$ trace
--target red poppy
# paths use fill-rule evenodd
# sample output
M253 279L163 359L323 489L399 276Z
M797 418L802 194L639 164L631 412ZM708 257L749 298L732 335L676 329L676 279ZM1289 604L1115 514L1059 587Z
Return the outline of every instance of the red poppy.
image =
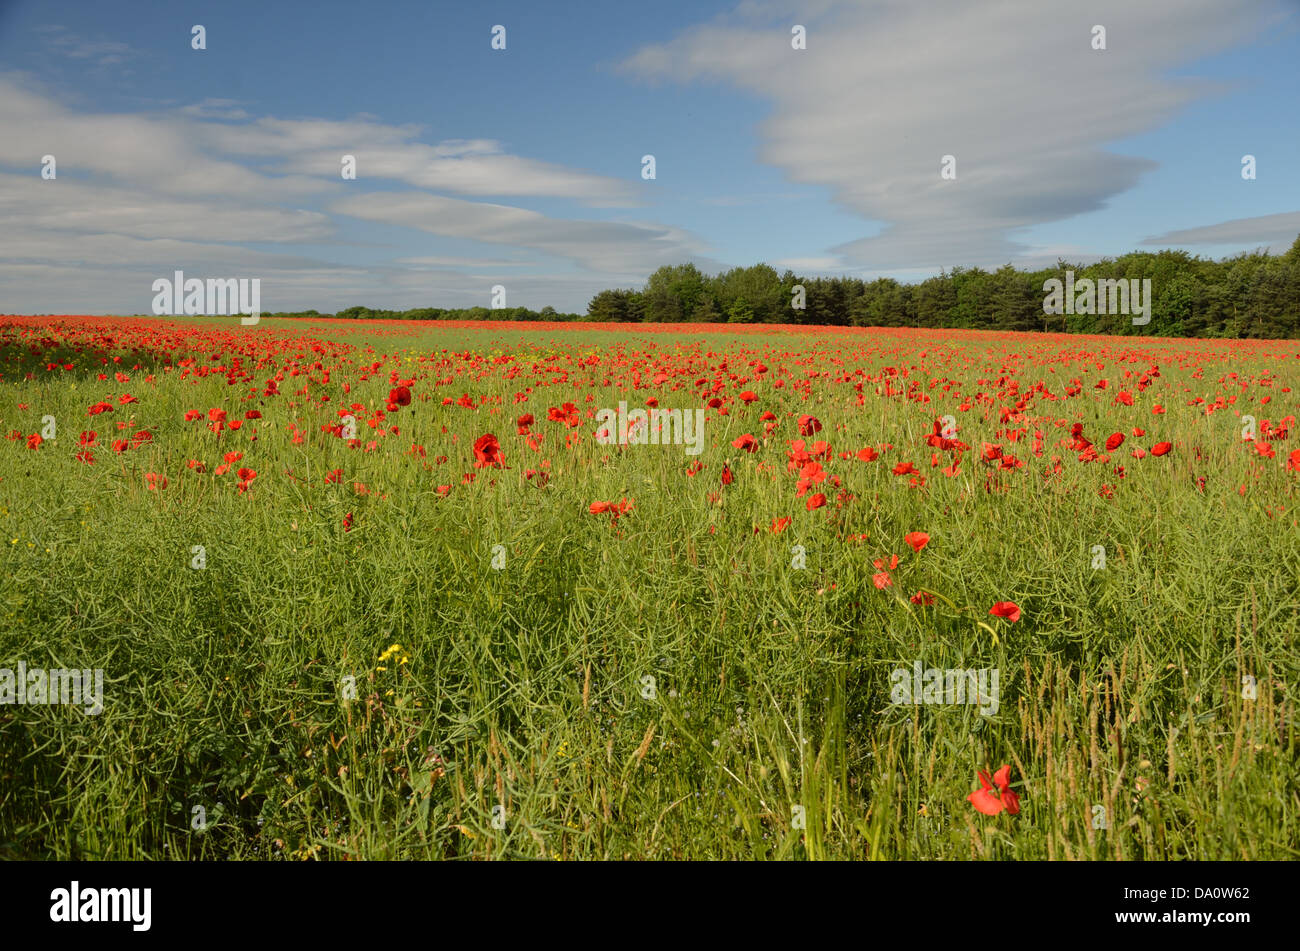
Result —
M934 605L936 599L934 595L924 591L919 591L908 599L913 603L924 606Z
M724 464L724 468L721 477L721 485L731 485L734 481L734 477L728 465Z
M732 442L733 448L753 453L757 451L759 445L757 440L752 434L743 434Z
M929 543L930 537L926 532L913 531L904 536L904 541L912 547L915 552L922 550Z
M822 430L822 423L815 417L807 414L799 415L798 424L800 434L804 436L810 436Z
M993 616L1004 618L1013 623L1018 621L1021 616L1021 610L1014 602L1006 601L1001 601L994 604L990 609L989 614Z
M1125 435L1119 432L1115 432L1106 439L1105 447L1108 452L1113 451L1122 445L1125 440Z
M504 460L500 445L495 435L489 433L479 437L475 442L473 449L476 460L474 464L475 468L493 467L502 468Z
M976 774L982 788L969 794L967 798L976 810L986 815L996 816L1005 809L1008 814L1015 815L1020 812L1019 796L1010 789L1009 777L1010 765L1004 765L991 776L985 771L981 770Z
M390 391L388 401L402 407L410 405L411 401L411 392L409 388L405 386L398 386Z
M823 493L816 493L809 498L806 504L806 510L811 511L824 506L827 500Z
M1159 442L1152 447L1151 452L1152 456L1162 456L1170 452L1172 448L1172 444L1169 442Z

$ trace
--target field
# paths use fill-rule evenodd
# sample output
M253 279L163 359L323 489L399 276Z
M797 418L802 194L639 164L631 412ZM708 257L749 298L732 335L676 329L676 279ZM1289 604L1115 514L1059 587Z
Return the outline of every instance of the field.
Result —
M1185 341L951 331L274 321L3 317L0 329L0 669L103 669L102 709L18 700L0 683L0 857L127 859L631 858L636 859L1280 859L1300 856L1300 734L1296 707L1300 582L1299 344L1293 341ZM596 413L626 406L704 412L703 445L601 442ZM979 698L930 692L929 670L981 672Z

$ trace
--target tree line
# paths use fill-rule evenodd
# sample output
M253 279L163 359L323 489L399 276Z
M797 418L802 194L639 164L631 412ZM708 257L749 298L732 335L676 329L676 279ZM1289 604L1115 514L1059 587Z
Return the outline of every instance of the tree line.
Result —
M354 307L332 316L365 319L563 321L762 324L942 328L1192 337L1300 338L1300 236L1286 253L1246 252L1217 261L1176 250L1131 253L1085 265L1059 260L1054 267L1030 271L1007 265L992 271L958 267L917 283L902 283L891 278L802 277L787 269L782 275L768 264L733 268L715 275L704 274L694 264L666 265L654 271L640 289L608 289L592 297L585 315L521 308L418 309L398 312ZM1118 313L1045 313L1046 283L1054 279L1066 284L1068 271L1076 288L1084 281L1150 281L1149 322L1135 326L1130 315ZM266 316L329 317L310 312Z

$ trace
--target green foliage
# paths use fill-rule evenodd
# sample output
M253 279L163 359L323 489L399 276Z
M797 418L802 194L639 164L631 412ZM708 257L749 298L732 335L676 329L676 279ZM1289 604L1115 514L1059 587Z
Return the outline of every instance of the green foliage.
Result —
M1054 267L1033 271L1019 270L1008 264L995 271L960 267L912 285L889 278L802 278L788 270L781 276L768 264L733 268L714 276L705 275L693 264L665 265L652 272L642 289L609 289L592 296L586 315L522 308L415 309L398 312L355 306L332 316L353 319L567 321L679 323L714 322L897 327L956 328L1150 336L1300 338L1300 236L1285 255L1248 252L1221 261L1205 260L1181 250L1139 251L1085 265L1059 261ZM1076 280L1151 280L1151 322L1134 325L1129 314L1045 314L1045 281L1065 279L1070 270ZM805 287L805 309L796 311L791 305L794 285ZM263 316L317 318L331 316L308 312Z
M93 718L68 707L0 706L0 857L73 859L498 858L1294 859L1300 856L1296 700L1300 534L1294 530L1294 484L1278 468L1260 479L1231 419L1209 418L1180 394L1215 392L1193 362L1171 358L1145 398L1169 405L1159 435L1203 447L1210 488L1198 493L1183 467L1132 466L1131 487L1110 502L1098 496L1094 467L1071 464L1057 479L984 471L909 491L883 463L835 462L851 503L831 521L792 498L785 457L794 415L816 409L838 450L873 444L918 445L936 409L879 395L864 409L852 388L757 388L784 423L777 439L730 462L737 479L723 505L709 501L729 442L753 426L740 412L712 423L706 472L692 478L676 451L622 452L548 436L543 455L504 438L508 465L462 485L474 436L510 417L589 391L599 407L627 397L622 381L599 383L636 343L631 333L561 331L511 345L496 330L431 327L399 343L411 353L504 353L536 365L538 343L601 356L589 379L515 403L528 378L475 377L478 411L439 404L461 381L391 418L409 442L453 458L436 472L408 453L355 450L319 432L344 400L383 405L388 378L317 384L333 398L296 409L266 399L256 443L238 443L263 474L245 495L227 478L184 470L178 459L220 460L225 444L182 417L188 408L230 405L226 377L156 373L136 416L159 431L157 443L86 467L74 459L76 423L99 391L17 374L0 412L28 432L46 411L70 422L52 447L0 446L0 666L104 662L105 712ZM933 667L1001 668L1002 709L984 718L969 707L891 707L890 671L920 658ZM979 769L1011 763L1022 814L982 817L966 801ZM796 346L789 336L682 336L738 368ZM874 379L912 356L863 347L793 358L802 378L815 358ZM955 341L965 387L1004 371L1008 355ZM1241 355L1232 368L1300 387L1296 362ZM978 624L999 599L1015 598L1026 614L995 643ZM1117 428L1110 394L1070 407L1091 434ZM591 500L635 495L635 510L617 523L586 514ZM871 558L903 552L895 588L876 589ZM555 460L555 480L544 490L523 473L544 455ZM993 437L999 423L970 416L963 438ZM170 488L149 492L142 471L170 471ZM901 538L919 528L933 539L915 556ZM945 596L930 608L906 600L918 588ZM794 516L787 533L756 532L779 515ZM791 545L807 545L808 569L791 570ZM1090 545L1111 554L1105 571L1090 567ZM1242 673L1258 677L1258 698L1242 698ZM207 568L188 566L194 544L206 545ZM495 544L507 549L505 570L488 567ZM296 419L310 435L298 446L285 424ZM1095 806L1107 809L1109 829L1092 827ZM192 809L202 805L209 824L197 832Z

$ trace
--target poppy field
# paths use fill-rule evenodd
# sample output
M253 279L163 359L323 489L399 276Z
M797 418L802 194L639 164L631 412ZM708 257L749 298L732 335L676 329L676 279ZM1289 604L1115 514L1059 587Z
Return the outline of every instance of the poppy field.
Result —
M1300 755L1296 703L1300 590L1300 342L1281 340L1183 340L949 330L266 319L250 328L235 320L9 316L0 329L0 857L92 859L1279 859L1300 857ZM25 692L21 670L102 670L99 710ZM698 453L678 438L699 410Z

